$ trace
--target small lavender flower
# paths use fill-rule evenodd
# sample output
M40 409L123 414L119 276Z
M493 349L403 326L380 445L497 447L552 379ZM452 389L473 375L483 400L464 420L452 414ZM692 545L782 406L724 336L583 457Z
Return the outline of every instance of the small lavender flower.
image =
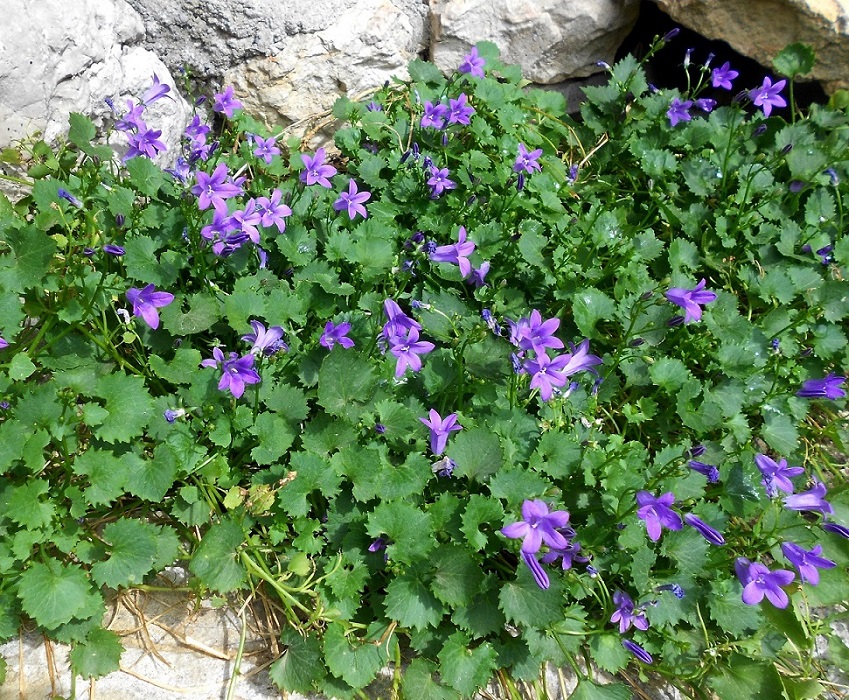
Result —
M435 165L429 165L430 177L427 181L427 185L431 188L431 198L436 199L445 191L457 188L457 183L449 179L449 168L438 169Z
M57 195L58 197L67 201L73 206L81 209L83 205L82 201L63 188L59 188L57 191Z
M829 265L833 260L832 253L834 249L834 245L826 245L816 251L816 255L820 256L821 264L825 266Z
M198 197L198 208L204 210L216 204L224 205L224 200L241 194L242 190L240 186L230 180L228 168L226 164L221 162L210 175L200 170L195 173L196 183L191 189L191 193Z
M310 156L302 153L301 158L305 168L300 174L300 181L309 186L317 184L328 189L333 188L328 178L333 177L337 172L336 168L324 162L326 156L326 152L324 148L318 148L314 156Z
M451 413L443 419L436 410L430 409L428 418L421 417L419 420L430 429L430 447L433 454L438 456L444 452L448 438L451 432L462 430L462 426L457 423L457 413Z
M4 338L0 337L0 349L4 349L8 347L9 347L9 343Z
M224 114L229 118L233 118L235 110L243 107L242 103L235 98L232 86L227 86L223 93L217 93L213 95L214 102L213 111Z
M186 128L183 134L192 141L200 145L205 143L207 134L211 131L211 127L209 125L202 123L199 115L195 114L192 120Z
M726 62L720 67L712 69L711 79L711 83L714 88L732 89L732 85L731 81L738 77L739 73L730 67L730 62Z
M548 575L540 565L533 553L521 551L521 556L524 563L530 570L535 582L541 589L546 590L550 587L550 581Z
M216 347L213 351L213 358L201 361L201 367L218 367L223 371L218 386L219 391L229 390L234 397L238 399L243 395L246 385L259 383L261 379L258 373L253 368L256 357L251 353L240 358L236 352L229 352L229 358L226 358L220 348Z
M419 331L415 328L411 328L406 337L400 336L393 336L390 351L397 359L395 373L396 378L403 376L408 368L415 372L421 371L422 361L419 356L430 352L436 347L433 343L419 340Z
M279 189L275 189L270 199L265 197L260 197L256 199L257 211L261 217L260 224L264 227L269 228L272 226L276 226L279 232L284 233L286 226L285 217L289 216L293 213L289 206L280 203L282 193Z
M149 284L142 289L130 288L126 293L126 297L133 305L133 315L137 317L142 317L149 327L155 330L158 328L160 321L157 309L168 305L173 302L174 298L173 294L166 292L156 292L154 284Z
M787 103L779 94L786 84L786 80L781 80L773 84L769 77L764 77L762 87L754 89L749 92L749 96L755 106L759 106L763 111L765 116L769 117L773 107L785 107Z
M381 104L373 100L366 104L367 111L372 112L382 112L383 108Z
M649 628L649 623L645 616L644 610L635 608L633 601L627 594L618 589L613 595L613 601L617 607L610 619L611 622L619 624L619 631L623 635L632 625L638 629L645 630Z
M717 546L721 546L725 544L725 540L722 534L717 530L707 524L695 515L689 513L684 515L683 521L699 532L709 543Z
M804 473L803 467L788 467L786 459L782 459L777 463L771 458L766 455L760 454L756 454L754 459L756 465L763 476L762 484L766 490L767 494L770 498L774 497L777 493L777 489L789 494L794 493L794 487L790 479Z
M548 506L544 501L536 499L532 500L526 499L522 506L522 520L506 526L499 531L505 536L512 539L522 538L521 552L529 554L536 554L543 544L559 549L565 548L568 543L567 539L556 529L568 526L569 512L561 510L550 512Z
M449 106L447 118L448 124L455 124L470 125L470 118L475 112L474 108L467 104L468 99L465 93L461 93L457 99L449 99Z
M126 154L121 158L124 162L138 156L142 155L152 159L160 152L167 150L166 145L158 138L163 134L161 130L148 129L142 122L143 130L141 127L138 132L129 135L128 140L130 147Z
M533 350L537 355L544 354L547 348L559 349L564 347L564 343L553 335L560 325L560 319L553 318L543 321L539 310L533 309L529 317L522 317L515 323L508 319L508 325L510 329L510 342L524 350Z
M371 193L367 191L358 192L356 181L350 178L347 192L342 192L332 206L337 211L347 210L350 220L353 220L359 213L364 219L369 215L363 204L371 198Z
M829 522L825 522L822 524L822 528L827 531L840 536L846 539L849 539L849 527L837 523Z
M117 130L127 133L137 131L145 127L142 117L144 109L144 105L137 105L131 100L127 100L127 111L115 125Z
M385 549L387 545L387 540L382 537L378 537L372 542L368 548L368 551L373 553Z
M665 584L655 587L656 592L668 591L672 592L675 597L682 600L685 596L685 592L683 588L677 583L672 584Z
M254 143L255 147L253 151L254 155L265 160L266 163L270 165L275 155L280 155L281 151L276 145L276 139L272 136L265 139L259 136L254 136Z
M715 100L708 98L701 98L694 101L695 106L702 111L709 113L714 109L717 104Z
M490 269L490 264L488 261L484 261L479 268L472 268L471 273L471 280L475 287L479 288L487 286L485 279Z
M183 409L179 409L175 410L171 409L166 409L163 414L164 419L170 424L172 424L179 418L185 415L186 411Z
M807 550L792 542L784 542L781 546L782 552L787 559L799 572L800 581L809 583L814 586L818 585L820 576L818 569L830 569L836 566L835 562L820 556L822 552L822 545L816 545L812 550Z
M271 326L266 330L265 326L260 322L256 320L249 321L254 332L241 336L241 340L252 343L251 355L261 355L269 356L279 351L288 351L288 346L282 339L284 332L283 328L279 326Z
M735 568L738 578L743 586L742 601L748 605L755 605L761 602L765 596L776 608L786 608L790 600L781 587L790 584L796 576L792 571L784 570L771 571L763 564L740 557L735 561Z
M117 257L122 257L125 253L125 249L120 246L111 244L107 244L103 246L104 253L105 252L108 254Z
M476 46L472 46L469 54L465 55L458 68L458 72L462 74L467 74L473 77L480 78L485 78L484 67L486 63L485 59L478 54L478 50Z
M829 373L827 376L821 379L811 379L804 381L801 389L795 395L804 398L824 398L832 400L838 399L846 396L846 391L840 387L846 378Z
M825 486L822 482L815 482L815 486L807 491L796 494L790 495L784 498L784 504L786 508L798 511L812 511L819 512L823 514L833 514L833 509L829 502L824 500L827 490Z
M161 83L157 75L154 72L152 85L147 89L142 98L142 103L147 106L166 96L170 97L169 93L171 89L169 85Z
M719 469L714 465L707 464L696 460L690 460L688 463L689 468L705 476L709 483L716 483L719 479Z
M690 121L692 117L689 112L693 105L693 101L689 100L681 101L678 97L673 98L667 111L667 116L670 122L670 126L675 127L680 121Z
M667 492L657 497L646 491L639 491L636 495L638 506L637 515L640 519L645 521L650 539L656 541L661 537L662 526L672 530L679 530L683 528L681 517L669 507L676 501L673 492Z
M347 335L351 328L351 323L345 322L336 325L332 322L328 321L325 326L324 331L320 339L319 344L331 351L336 343L347 349L354 347L354 341L347 337Z
M458 232L458 243L437 247L429 256L430 260L434 262L445 262L457 264L464 279L470 275L472 270L471 264L468 258L474 251L476 247L475 243L471 241L467 241L467 233L465 227L461 226Z
M707 281L703 278L694 289L675 288L670 288L665 294L666 298L671 302L684 309L685 313L683 320L684 324L693 321L700 321L702 314L701 306L716 300L717 296L714 292L704 289Z
M424 105L424 112L421 118L420 124L421 128L427 128L442 129L445 125L447 115L449 110L447 106L441 103L434 104L427 100ZM416 159L418 156L414 149L413 155Z
M246 204L244 209L234 211L230 216L234 232L243 232L254 243L258 245L260 242L260 235L257 228L261 223L262 215L256 208L256 201L252 198Z
M625 639L622 642L623 647L627 650L639 660L647 664L653 663L653 657L644 649L633 641Z
M536 149L533 151L529 152L523 142L518 144L518 154L513 166L513 171L519 173L523 171L529 174L541 171L541 166L538 161L543 152L541 148Z

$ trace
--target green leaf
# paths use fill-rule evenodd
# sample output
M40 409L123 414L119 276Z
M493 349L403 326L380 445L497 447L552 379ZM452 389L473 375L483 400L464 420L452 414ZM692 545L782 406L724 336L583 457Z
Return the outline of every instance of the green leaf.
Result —
M489 681L496 668L497 653L489 643L483 643L473 649L469 648L470 641L467 635L458 631L451 635L438 655L440 663L440 674L442 679L464 696L470 696Z
M623 647L621 634L607 633L593 636L590 641L590 649L593 661L602 669L612 674L616 674L620 670L628 665L630 658L630 653Z
M794 421L787 415L769 412L764 414L764 425L761 431L761 436L771 448L779 454L789 454L797 450L799 439L799 433Z
M41 479L35 479L21 486L12 487L4 514L15 522L24 527L32 530L49 527L55 511L55 506L51 501L43 502L39 498L48 493L50 486L49 482Z
M308 694L314 691L316 685L326 674L326 670L322 661L321 647L318 639L312 634L303 636L291 628L285 628L281 636L281 641L287 647L281 657L274 662L269 669L269 675L272 681L281 689L293 693Z
M46 563L36 562L21 574L18 589L18 595L22 604L23 611L44 628L50 629L69 622L90 605L92 595L91 586L85 571L75 564L65 564L55 559L48 559Z
M504 613L508 621L519 626L527 626L537 628L545 628L562 618L563 611L561 585L557 579L552 576L549 590L542 590L534 580L527 566L519 562L516 580L504 584L499 595L499 607Z
M807 75L812 71L816 61L815 52L811 46L801 42L796 42L787 46L778 53L773 60L773 64L777 72L786 77L792 78L798 75Z
M625 685L621 683L614 683L607 685L599 685L588 681L582 680L579 684L574 692L569 696L569 700L631 700L632 696L631 690Z
M307 515L311 506L307 502L307 496L317 490L326 498L331 498L338 490L341 479L333 469L329 467L326 461L319 456L311 453L299 452L290 455L290 468L297 473L296 478L278 493L278 497L281 507L290 515L294 517L302 517Z
M26 288L42 286L44 277L48 270L56 247L54 240L34 227L26 227L20 230L11 229L4 232L5 239L12 248L15 259L14 269L15 283L15 290L22 290Z
M71 666L75 674L87 678L95 678L104 676L119 669L121 655L124 650L119 637L115 632L98 627L89 632L84 642L76 643L70 652L70 658Z
M156 252L158 247L156 242L151 238L143 236L138 236L129 239L124 243L125 253L123 260L128 276L147 284L154 284L158 291L164 291L176 281L181 267L179 259L175 256L170 256L166 253L162 254L161 258L157 258Z
M244 541L242 525L229 518L225 518L214 524L204 536L191 559L189 570L211 589L220 592L227 592L238 589L245 582L246 573L238 558L238 551Z
M154 197L166 178L160 168L148 158L142 157L137 157L126 161L125 166L130 176L131 183L141 192L150 197Z
M318 401L330 414L344 417L355 423L361 414L361 406L370 399L376 385L376 375L370 362L364 357L354 351L346 352L330 352L322 363L319 373Z
M390 619L398 621L402 627L411 628L419 630L428 627L437 627L445 611L444 607L415 575L405 574L395 578L387 585L385 598L386 614Z
M24 352L19 352L13 357L8 370L9 377L13 380L17 381L21 381L26 379L36 371L36 366Z
M502 505L497 499L478 494L473 494L469 497L467 507L462 516L462 525L461 529L473 550L481 550L486 546L488 539L487 533L481 531L481 526L486 526L486 531L491 534L500 527L505 515Z
M430 557L434 567L433 580L431 587L434 593L441 601L455 608L460 608L470 603L479 593L484 576L479 565L463 547L447 545L443 545Z
M93 505L108 504L124 493L128 477L127 463L109 451L91 448L82 454L76 457L72 465L73 472L78 475L84 475L89 477L89 485L84 491L86 500Z
M711 618L724 630L736 638L741 638L748 632L758 629L761 623L761 615L758 607L747 605L741 600L742 589L738 581L729 579L711 582L711 595L708 600L708 606Z
M371 643L360 643L353 647L346 638L343 625L339 623L331 623L327 628L324 634L324 656L328 667L332 674L343 680L352 687L358 689L365 687L369 682L373 680L385 661L383 648Z
M723 700L774 700L782 696L782 687L780 678L774 666L744 657L738 654L733 654L726 664L718 665L715 670L708 678L707 682L711 689Z
M135 496L154 503L160 503L167 492L174 484L180 469L179 459L173 449L167 443L160 443L155 448L152 459L142 459L131 453L123 456L125 461L132 460L134 464L127 483L127 491Z
M408 700L458 700L458 693L434 680L434 675L437 671L437 665L421 657L417 657L412 660L403 673L401 681L401 686L404 698Z
M96 429L97 437L110 443L119 442L127 442L141 435L144 428L154 413L154 401L145 388L145 380L141 377L117 373L101 378L95 388L96 395L105 400L105 408L109 414Z
M145 575L150 572L157 554L157 541L161 529L150 523L138 520L124 518L104 526L103 538L109 546L110 557L105 561L95 563L91 570L92 578L96 583L115 589L141 583Z
M220 317L220 303L213 297L206 294L195 294L185 298L181 301L176 300L169 305L163 308L160 312L163 328L175 336L184 336L198 333L208 330ZM182 307L188 303L188 311L183 312Z
M444 78L441 72L433 63L415 59L408 64L408 68L410 79L417 82L437 84L443 82Z
M594 288L586 288L575 293L572 300L573 306L574 321L580 332L585 338L592 338L597 336L595 328L596 323L601 320L613 320L616 309L614 301L603 292Z
M488 429L484 428L471 428L460 432L450 440L447 452L456 463L456 474L480 481L484 481L502 468L503 458L499 442L498 436Z
M272 413L261 413L254 424L250 429L251 434L257 437L260 444L251 451L251 456L260 466L274 463L287 452L293 443L296 436L295 430L278 416Z
M426 558L435 545L432 533L432 517L412 504L402 501L380 503L369 516L367 530L371 537L388 536L391 542L387 548L387 553L390 559L408 564Z

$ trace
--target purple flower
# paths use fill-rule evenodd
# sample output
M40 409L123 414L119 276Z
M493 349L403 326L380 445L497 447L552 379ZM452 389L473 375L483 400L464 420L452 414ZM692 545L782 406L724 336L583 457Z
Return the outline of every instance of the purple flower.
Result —
M695 100L695 106L699 109L707 113L712 112L716 105L716 100L708 98L703 98Z
M196 114L190 123L186 128L184 134L197 145L205 144L206 136L210 131L211 127L201 122L200 116Z
M198 197L198 208L204 210L218 203L223 205L225 199L239 195L242 191L241 187L229 179L229 172L226 164L222 162L215 169L211 175L199 170L195 174L197 184L190 189L191 193Z
M559 528L558 530L567 540L567 546L563 548L550 548L548 552L542 557L542 562L548 564L553 563L559 559L561 560L561 569L566 570L571 568L574 561L583 562L589 561L587 558L579 555L581 548L580 544L571 540L575 533L571 528Z
M446 262L458 265L463 278L465 278L471 274L471 264L467 257L474 252L476 245L474 242L466 240L467 235L465 227L461 226L458 232L458 242L455 244L437 247L429 256L431 261L436 262Z
M846 396L846 391L841 388L841 384L845 381L845 377L837 376L830 372L827 376L822 379L811 379L804 381L800 390L795 395L804 398L825 398L833 400Z
M142 98L142 103L147 106L167 95L171 89L169 85L161 83L157 75L154 72L152 85L147 89Z
M456 183L449 179L449 168L438 169L435 165L431 165L429 169L431 177L427 180L427 184L431 189L431 199L437 198L446 190L451 190L457 187Z
M676 501L673 492L666 492L658 498L646 491L639 491L636 495L636 499L639 506L637 513L638 517L646 522L647 529L650 539L657 541L661 535L662 525L671 530L679 530L683 528L681 517L669 507Z
M545 353L546 348L560 349L564 347L564 343L552 334L559 328L560 320L553 318L543 321L540 312L534 309L529 317L520 318L518 322L513 322L508 319L508 324L510 328L510 342L524 350L532 350L538 355Z
M213 202L214 208L213 219L211 223L201 229L201 236L206 239L215 243L223 240L227 238L228 234L236 230L236 226L229 214L227 206L224 201L219 199Z
M533 553L521 551L521 556L523 561L530 570L535 582L541 589L546 590L550 587L550 581L548 575L540 565Z
M347 335L351 328L351 323L345 322L336 325L332 322L328 321L325 326L324 331L319 341L321 345L329 350L333 348L336 343L340 344L343 348L348 349L354 347L354 341L347 337Z
M565 527L569 520L569 512L561 510L550 512L546 503L539 499L531 500L526 499L522 506L522 520L508 525L501 529L501 533L506 537L514 539L522 538L521 552L529 554L533 554L539 551L543 543L555 549L564 549L568 543L567 539L556 529Z
M324 163L326 153L324 148L320 148L316 150L315 156L310 156L302 153L301 158L306 169L300 173L300 181L309 186L318 184L326 188L330 189L332 186L328 178L335 176L338 170L334 167Z
M704 454L708 450L705 446L701 444L692 447L689 451L690 457L694 458L698 457Z
M160 321L157 309L168 305L173 302L174 298L173 294L166 292L156 292L154 284L149 284L142 289L130 288L126 293L126 297L133 305L133 312L134 316L143 318L150 328L157 329Z
M442 129L445 124L446 117L449 110L447 106L441 103L434 104L427 100L424 105L424 112L421 118L420 124L421 128L427 128Z
M475 112L474 108L467 104L467 97L465 93L461 93L457 99L449 99L448 124L458 124L469 125L471 115Z
M452 476L453 472L456 467L455 461L447 456L445 456L440 459L432 463L431 468L433 473L438 477L443 477L447 478Z
M429 418L419 418L420 421L430 428L430 447L433 454L438 456L444 452L450 432L462 430L462 426L457 423L457 413L452 413L442 419L439 413L434 409L430 409L429 414Z
M57 191L57 195L58 197L67 201L75 207L82 208L83 204L82 201L63 188L59 188Z
M395 342L395 338L405 339L409 331L413 329L420 331L422 326L412 318L406 315L395 301L387 298L384 302L384 312L388 320L382 329L381 336L385 342L391 343Z
M122 160L125 162L137 156L142 155L152 159L156 156L158 152L167 150L166 146L159 138L162 132L159 130L148 129L142 122L142 128L136 133L130 134L128 137L130 148L124 156Z
M794 487L789 478L803 474L805 470L801 467L787 467L787 459L782 459L777 463L771 458L762 454L756 454L754 459L757 466L764 478L761 482L770 498L774 497L777 489L789 494L794 493Z
M613 601L617 606L617 608L609 620L614 623L619 623L619 631L623 635L632 625L641 630L648 630L649 624L642 609L635 610L633 601L627 594L618 589L613 595Z
M183 183L185 183L191 173L191 166L182 155L177 157L174 167L165 169L165 172L169 173L176 179Z
M382 112L383 108L381 104L373 100L366 105L367 111L372 112Z
M707 464L696 460L691 460L687 463L692 470L702 474L706 477L709 483L716 483L719 479L719 469L714 465Z
M234 231L239 231L247 235L253 243L260 244L260 234L256 227L261 223L262 213L256 210L256 203L254 199L250 199L246 204L244 209L234 211L230 216L231 223Z
M127 132L137 131L145 127L142 117L144 109L144 104L137 105L131 100L127 100L127 111L116 124L115 128L120 131Z
M833 259L832 254L834 249L834 245L826 245L815 252L820 257L822 265L826 266L830 264Z
M685 514L683 519L685 523L697 530L709 543L717 546L721 546L725 544L725 540L722 534L714 528L710 526L693 514Z
M685 313L683 323L701 320L702 312L701 306L714 301L718 297L715 293L704 289L706 282L704 278L691 290L680 288L671 288L665 294L666 298L671 302L684 309Z
M256 357L252 354L248 354L240 358L236 352L229 352L229 358L225 358L222 351L216 347L213 351L213 358L201 361L201 367L219 367L223 372L217 388L222 391L229 390L235 398L240 398L244 393L245 385L259 383L261 379L258 373L253 368Z
M589 370L594 366L602 363L602 359L597 356L589 354L589 339L584 339L577 348L570 344L573 353L566 353L560 357L566 358L566 361L561 370L566 377L568 377L579 372Z
M849 527L837 523L827 522L822 523L822 528L827 531L840 536L846 539L849 539Z
M623 647L636 657L636 658L644 663L649 664L653 663L653 657L644 649L633 641L625 639L622 642Z
M415 328L411 328L406 337L396 335L391 340L390 352L397 358L395 374L396 379L402 377L409 367L414 372L421 371L422 362L419 356L430 352L436 347L433 343L425 341L419 341L419 331Z
M372 542L368 548L368 552L377 552L386 548L387 544L387 540L382 537L378 537Z
M764 77L762 87L750 90L749 95L752 100L754 105L761 107L765 116L769 116L773 107L785 107L787 103L779 94L786 84L786 80L781 80L773 84L769 77Z
M825 486L822 482L816 482L814 487L807 491L785 497L784 502L785 507L792 510L801 511L815 511L824 514L833 514L833 509L829 502L824 499L827 490Z
M365 219L368 215L363 203L371 199L371 193L367 191L359 192L355 180L350 179L347 193L343 191L333 205L334 210L341 211L346 209L351 221L359 214Z
M262 355L269 356L279 351L288 351L288 345L282 339L284 332L283 328L279 326L271 326L266 330L265 326L260 322L256 320L249 321L254 332L242 336L241 339L247 342L251 342L253 346L249 352L253 355L264 354Z
M105 252L108 254L117 257L122 257L125 253L125 249L120 246L111 244L107 244L103 246L104 253Z
M782 552L787 559L799 572L800 581L816 586L819 582L819 568L830 569L836 566L835 562L819 556L822 552L822 545L817 545L811 550L807 550L792 542L784 542L781 546Z
M790 583L794 580L795 574L788 570L780 570L770 571L765 565L740 557L735 561L735 568L737 576L744 588L742 595L743 602L749 605L759 604L765 596L775 607L786 608L790 600L781 587Z
M490 264L488 261L484 261L479 268L472 268L471 273L471 280L477 289L478 288L486 286L485 278L490 269Z
M712 86L715 88L721 88L731 90L732 86L731 81L738 77L739 73L730 67L730 62L726 62L720 67L712 69L711 80Z
M4 338L0 337L0 349L4 349L8 347L10 345L9 344Z
M542 149L539 148L529 153L524 143L519 143L518 148L518 155L513 166L513 171L518 173L522 171L526 172L530 174L536 171L541 171L541 166L538 161L539 158L542 154Z
M166 409L163 414L164 419L170 424L172 424L179 418L183 416L187 412L183 409L174 410L172 409Z
M259 136L254 136L254 141L255 147L253 154L258 157L264 159L267 164L272 164L273 156L281 154L280 149L276 147L276 139L272 136L266 139Z
M682 101L677 97L672 99L667 114L670 122L670 126L675 127L680 121L691 121L691 116L688 110L693 107L693 102L690 100Z
M284 233L286 226L284 217L292 215L292 209L284 204L280 204L282 194L279 189L275 189L272 193L271 198L261 197L257 198L256 202L257 206L257 211L261 216L261 225L267 228L273 225L277 227L279 232Z
M472 46L470 53L465 55L458 68L458 73L471 75L472 77L485 78L484 67L486 63L485 59L478 54L477 46Z
M670 591L674 594L676 598L681 599L685 598L685 592L683 588L677 583L671 584L664 584L656 587L654 590L658 592L666 591Z
M232 86L227 86L223 93L217 93L213 95L214 102L213 109L216 112L225 114L229 118L233 117L234 110L243 108L242 103L235 99Z

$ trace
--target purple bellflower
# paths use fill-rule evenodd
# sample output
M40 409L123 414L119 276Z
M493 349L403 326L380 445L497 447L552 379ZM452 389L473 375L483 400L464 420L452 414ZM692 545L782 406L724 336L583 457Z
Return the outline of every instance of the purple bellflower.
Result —
M477 46L472 46L470 53L465 55L458 68L458 72L462 74L467 74L473 77L480 78L485 78L484 67L486 63L484 58L479 56Z
M541 148L536 149L533 151L529 152L523 142L518 144L518 154L513 166L513 171L517 173L524 171L529 174L541 171L541 166L538 161L543 152Z
M470 118L475 112L474 108L467 104L467 97L465 93L461 93L457 99L449 99L449 109L447 117L448 124L457 124L470 125Z
M117 257L121 257L125 254L125 250L122 246L111 244L107 244L103 246L103 251L108 254Z
M204 144L206 140L206 135L210 132L211 127L201 122L200 116L196 114L185 130L184 135L196 144L200 145Z
M347 336L351 328L351 323L345 322L336 325L332 322L328 321L325 326L324 331L318 343L330 351L337 343L346 349L354 348L354 341Z
M690 121L692 117L689 112L693 105L693 101L689 100L682 101L677 97L672 99L667 114L670 122L670 126L675 127L680 121Z
M774 84L769 77L764 77L762 87L750 90L749 95L754 105L761 107L766 117L769 117L773 107L785 107L787 103L779 93L786 86L786 80L780 80Z
M163 412L164 419L170 424L173 424L179 418L185 415L186 411L183 409L168 409Z
M567 359L562 369L563 374L567 377L571 376L579 372L589 370L594 372L591 367L602 363L602 359L597 356L589 354L589 339L584 339L576 349L570 342L572 353L566 353L561 356Z
M795 395L804 398L824 398L832 400L845 397L847 392L841 387L846 378L829 373L827 376L821 379L811 379L804 381L800 390Z
M625 639L622 642L623 647L627 650L639 660L647 664L653 663L653 657L644 649L633 641Z
M421 118L420 124L421 128L427 128L442 129L445 125L447 116L449 109L446 105L439 103L435 104L427 100L424 105L424 112Z
M265 160L266 164L271 164L274 156L276 155L280 155L281 151L276 145L276 139L272 136L266 139L259 136L254 136L254 143L256 147L253 152L254 155Z
M59 188L57 191L57 196L60 198L65 200L74 206L81 209L83 205L82 201L63 188Z
M428 418L421 417L419 420L430 429L430 447L433 454L438 456L444 452L450 432L462 430L462 426L457 423L457 413L451 413L443 419L436 410L430 409Z
M224 204L224 199L237 196L242 192L242 188L230 180L227 166L222 161L215 169L211 175L201 171L196 171L196 184L190 189L191 193L197 196L199 209L204 210L217 203Z
M514 323L508 319L508 324L510 328L510 342L524 350L532 350L538 355L545 354L546 348L559 349L564 347L564 343L552 334L559 328L560 320L553 318L543 321L540 312L534 308L529 317L523 317Z
M696 99L694 103L697 108L704 112L709 113L713 111L717 104L715 100L708 98L699 98L701 99Z
M619 631L623 635L632 625L638 629L645 630L649 628L649 623L645 616L644 609L635 609L633 601L627 594L618 589L613 595L613 601L617 607L610 619L611 622L619 624Z
M0 349L4 349L8 347L9 347L9 343L4 338L0 337Z
M147 106L160 99L163 97L167 96L172 99L168 94L171 89L169 85L161 83L157 75L154 72L152 85L147 89L142 98L142 103Z
M472 268L471 273L471 281L476 288L485 287L486 285L485 279L490 269L490 265L489 261L484 261L479 268Z
M804 474L804 468L800 467L787 467L787 459L782 459L777 463L771 458L762 454L756 454L754 459L756 465L764 477L761 482L770 498L774 497L779 490L791 495L795 490L790 478Z
M581 548L580 544L569 539L575 536L575 532L570 528L559 528L558 530L567 540L567 546L564 548L556 548L550 547L549 551L542 557L542 562L548 564L553 563L560 559L562 570L569 570L572 566L573 562L589 562L587 558L579 555Z
M795 579L795 574L788 570L780 570L771 571L763 564L740 557L735 561L735 568L738 578L743 586L742 601L748 605L755 605L761 602L765 596L776 608L786 608L790 600L781 587L789 584Z
M337 174L337 169L330 165L324 163L326 153L324 148L318 148L314 156L310 156L302 153L301 158L305 168L300 174L300 181L309 186L317 184L328 189L333 188L328 178Z
M533 359L525 360L523 371L531 375L530 390L539 389L541 401L547 402L556 391L567 383L568 379L563 370L570 358L566 355L562 355L552 360L544 350Z
M717 530L706 523L696 516L688 513L684 515L683 521L699 532L709 543L717 546L721 546L725 544L725 540L722 534Z
M812 550L807 550L792 542L785 542L780 546L786 559L798 570L800 581L809 583L814 586L818 585L820 576L818 569L831 569L837 565L834 561L819 556L822 552L822 545L816 545Z
M216 347L213 351L213 358L201 361L201 367L219 367L223 372L217 388L222 391L229 390L235 398L239 398L243 395L246 385L259 383L261 379L258 373L253 368L256 357L251 353L240 358L236 352L229 352L229 358L226 358L220 348Z
M731 81L738 77L739 73L730 67L730 62L726 62L720 67L712 69L711 78L711 83L714 88L732 89L732 85Z
M471 274L472 268L471 264L467 257L474 252L476 246L475 242L467 241L467 233L465 227L461 226L458 232L458 242L455 244L437 247L429 256L431 261L436 262L446 262L458 265L463 278L467 277Z
M445 191L457 188L457 183L449 179L449 169L445 168L439 169L434 165L429 166L430 177L427 181L427 185L431 188L431 199L436 199Z
M833 509L830 503L824 499L826 492L826 486L821 482L816 482L814 487L807 491L796 494L790 495L784 498L784 504L786 508L798 511L812 511L819 512L823 514L833 514Z
M288 345L282 339L284 332L283 328L279 326L272 326L267 329L262 323L256 320L249 321L254 332L242 336L241 339L245 341L254 344L249 352L253 355L261 355L269 356L279 351L288 351Z
M367 191L359 192L355 180L350 179L347 192L340 193L339 197L333 204L334 210L338 211L347 210L348 216L351 221L359 214L364 218L368 216L367 211L363 204L371 198L371 193Z
M419 331L415 328L411 328L406 337L396 335L391 340L390 352L397 358L395 373L395 377L399 378L405 374L407 368L411 369L414 373L420 371L422 367L422 361L419 356L430 352L436 347L433 343L419 340Z
M671 302L684 309L685 313L684 318L684 323L688 323L692 321L700 321L702 314L702 310L701 306L716 300L717 296L714 292L704 289L707 282L703 278L695 288L689 290L682 288L670 288L665 294L666 298Z
M692 470L704 475L709 483L716 483L719 479L719 469L714 465L708 464L695 460L689 460L688 465Z
M568 544L568 540L557 530L567 526L569 519L569 512L561 510L550 512L546 503L540 499L530 500L525 499L522 506L522 520L508 525L501 529L501 533L505 536L512 539L522 538L521 552L529 554L534 554L539 551L543 543L555 549L564 549Z
M291 215L292 211L289 206L280 203L282 193L279 189L275 189L270 199L265 197L258 197L256 201L258 213L262 216L260 222L262 226L268 228L275 225L282 234L287 226L284 218Z
M546 590L550 587L550 582L549 577L536 558L535 554L521 551L521 556L523 561L530 571L535 582L541 589Z
M233 118L234 111L243 107L242 103L235 98L232 86L227 86L223 93L218 93L213 96L214 101L213 110L216 112L225 114L229 118Z
M384 312L388 320L384 325L381 334L382 340L388 343L393 343L395 338L405 339L409 331L413 329L420 331L422 327L417 321L405 314L398 304L392 299L386 299L384 302Z
M840 536L846 539L849 539L849 527L837 523L829 522L825 522L822 524L822 528L827 531Z
M260 242L260 235L257 226L261 225L262 214L256 208L256 202L252 197L246 204L244 209L234 211L230 216L234 231L244 233L254 243L258 245Z
M157 309L168 305L173 302L174 298L173 294L166 292L156 292L154 284L149 284L142 289L130 288L126 293L126 297L129 302L133 304L133 315L137 317L142 317L149 327L155 330L159 327L160 320Z
M639 507L637 511L638 517L646 522L647 531L652 541L657 541L661 537L662 525L671 530L681 530L683 526L681 517L669 507L676 501L673 492L667 492L657 497L646 491L640 491L635 495Z
M236 226L229 214L227 204L222 200L216 200L214 203L214 210L212 222L201 229L201 236L205 239L215 243L225 240L230 233L236 230Z
M158 139L162 134L161 130L148 129L142 122L143 127L139 131L128 136L128 140L130 147L126 154L121 158L124 162L138 156L142 155L152 159L156 156L158 152L167 150L166 145Z
M137 105L131 100L127 100L127 111L115 125L116 129L123 132L129 132L138 131L145 127L142 117L144 109L144 104Z

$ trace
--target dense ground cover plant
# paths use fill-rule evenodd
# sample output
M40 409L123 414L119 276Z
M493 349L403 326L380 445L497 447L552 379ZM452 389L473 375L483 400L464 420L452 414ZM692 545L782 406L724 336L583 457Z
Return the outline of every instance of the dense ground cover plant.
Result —
M386 665L411 660L392 690L413 698L467 697L496 674L512 693L521 681L538 684L541 663L571 665L582 679L575 697L628 698L627 687L594 684L589 666L615 673L630 665L668 677L692 696L812 698L824 690L823 668L810 652L830 621L811 610L845 602L849 504L844 477L847 340L849 241L844 232L842 196L849 180L849 116L837 104L798 114L784 79L738 87L733 66L685 55L689 91L655 91L633 57L611 66L608 85L587 89L580 122L567 119L559 94L522 89L521 75L483 43L447 78L424 61L410 64L410 79L384 86L368 104L343 99L336 105L338 157L284 139L245 116L231 89L215 96L216 126L196 117L187 129L183 156L165 173L149 160L165 147L144 120L144 106L169 95L159 82L115 117L130 149L118 160L84 117L73 115L68 143L56 152L35 143L32 194L14 205L0 198L0 637L11 637L26 617L52 638L73 643L72 664L85 677L116 668L120 639L100 627L105 592L139 584L176 559L187 561L197 590L230 593L260 586L280 602L287 651L270 669L283 689L350 697ZM811 68L808 52L794 46L776 64L788 79ZM849 657L840 640L830 640L834 659ZM668 37L656 41L645 60L666 47ZM789 122L772 111L790 104Z

